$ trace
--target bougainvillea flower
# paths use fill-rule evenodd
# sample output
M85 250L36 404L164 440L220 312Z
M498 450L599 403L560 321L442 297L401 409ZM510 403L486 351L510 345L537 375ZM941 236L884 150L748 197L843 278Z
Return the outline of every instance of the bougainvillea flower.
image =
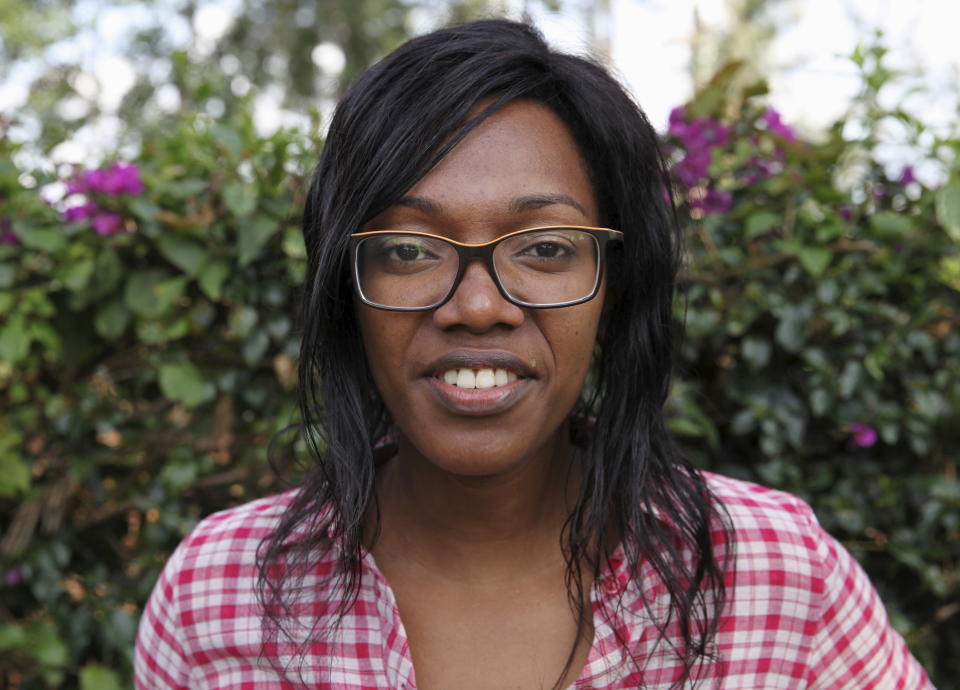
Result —
M786 141L794 143L797 139L796 133L788 126L782 122L779 112L769 107L760 118L766 123L768 131Z
M96 232L102 236L108 236L119 232L123 230L124 224L123 218L120 214L105 212L100 212L94 216L91 224Z
M21 569L18 567L13 567L6 571L3 578L4 585L8 587L14 587L20 585L23 581L23 577Z
M87 172L82 176L90 190L113 196L124 194L137 195L143 192L144 188L137 165L125 164L117 161L107 168Z
M913 167L908 165L904 167L898 179L898 183L904 186L908 185L917 181L917 179L915 176Z
M93 202L88 201L82 204L68 208L64 212L64 220L68 222L76 222L88 219L92 217L99 211L99 207Z
M19 243L19 239L13 231L12 226L12 222L8 219L0 219L0 245L14 245Z
M868 424L861 422L853 422L846 425L846 431L850 433L850 442L857 447L865 448L872 447L878 441L878 435L876 430Z
M691 209L699 210L706 214L723 214L729 211L732 206L732 194L722 190L712 189L708 189L703 195L691 195L689 203Z
M694 118L687 121L683 107L679 107L672 110L669 117L668 134L676 140L678 146L686 155L673 167L673 173L683 186L689 189L703 181L709 174L713 149L725 146L729 138L731 128L711 118Z

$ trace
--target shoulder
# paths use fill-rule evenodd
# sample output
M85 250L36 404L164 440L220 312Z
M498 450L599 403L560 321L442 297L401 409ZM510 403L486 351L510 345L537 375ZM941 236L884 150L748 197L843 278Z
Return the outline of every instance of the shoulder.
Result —
M761 663L772 673L771 659L795 664L778 670L796 681L803 678L811 688L855 688L930 687L923 671L911 656L902 638L891 628L882 604L868 578L853 556L819 525L811 506L796 496L740 480L703 472L707 487L728 518L734 536L733 564L728 577L728 603L718 640L721 645L729 643L736 661L751 669ZM766 642L758 651L737 642L760 634Z
M186 537L178 548L181 557L225 551L238 555L247 552L251 544L255 549L260 541L272 533L296 494L296 489L270 496L214 513L200 521Z
M258 633L263 608L257 598L258 552L263 539L273 533L297 492L289 491L215 513L202 520L182 541L167 561L141 616L135 655L135 676L138 688L193 687L196 675L210 672L210 659L223 659L228 648L233 664L255 674L262 644Z
M713 529L714 540L732 538L732 548L727 552L731 558L735 584L734 592L751 596L749 590L758 587L793 590L793 596L810 608L809 615L816 616L832 572L852 558L819 524L811 507L797 496L741 480L705 472L703 476L720 514L727 524L728 531Z
M795 495L782 491L772 489L747 481L705 471L701 471L701 475L704 479L713 496L731 513L731 517L739 516L743 517L767 515L774 516L788 515L803 520L809 520L813 514L809 505Z
M750 482L707 472L701 472L711 495L723 513L727 516L739 542L778 543L782 541L799 541L816 550L816 541L825 534L819 525L812 509L805 501L789 493L764 487Z

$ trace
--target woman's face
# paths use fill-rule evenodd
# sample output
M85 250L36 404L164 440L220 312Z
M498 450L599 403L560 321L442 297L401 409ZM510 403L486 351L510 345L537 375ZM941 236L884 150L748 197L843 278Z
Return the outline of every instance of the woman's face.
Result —
M482 261L471 261L453 297L439 308L424 312L390 312L357 303L357 311L368 362L379 391L401 435L401 449L415 452L440 469L462 477L500 475L554 451L558 431L578 398L591 358L604 299L603 285L595 298L581 305L552 309L525 309L504 301ZM598 226L597 202L585 166L565 125L552 111L535 102L517 100L488 117L398 203L366 225L363 230L402 230L426 232L469 243L487 242L512 231L537 226L562 225ZM469 370L487 386L493 374L493 388L469 388ZM510 381L502 386L505 372Z

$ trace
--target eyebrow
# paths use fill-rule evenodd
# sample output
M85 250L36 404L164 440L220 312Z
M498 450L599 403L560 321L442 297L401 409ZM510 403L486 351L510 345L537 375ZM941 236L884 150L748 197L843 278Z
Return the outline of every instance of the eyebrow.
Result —
M583 216L587 215L584 207L571 197L564 194L536 194L518 197L511 200L509 204L509 210L514 213L518 213L526 211L539 209L553 205L567 205L579 211ZM431 215L439 215L443 213L443 207L438 203L426 198L413 196L406 196L397 201L394 205L416 209Z

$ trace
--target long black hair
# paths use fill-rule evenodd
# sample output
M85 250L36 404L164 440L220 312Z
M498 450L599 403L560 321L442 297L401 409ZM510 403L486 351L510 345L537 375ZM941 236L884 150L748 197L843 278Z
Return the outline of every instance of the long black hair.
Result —
M389 431L391 422L363 357L348 263L348 236L397 201L486 116L515 99L532 99L551 109L569 128L590 173L604 226L624 231L623 249L611 256L601 331L590 384L580 403L579 417L593 420L582 428L582 478L578 500L561 533L569 595L582 633L590 606L579 575L585 566L598 576L611 555L604 546L619 538L632 576L639 577L641 563L651 564L669 594L670 605L654 617L664 640L670 627L683 641L675 650L685 672L677 685L696 678L714 656L712 645L725 601L724 578L733 541L728 521L698 472L681 455L667 431L664 418L674 347L672 305L680 246L667 175L654 131L643 113L607 71L589 59L553 51L532 26L503 20L486 20L447 28L410 40L361 76L349 89L336 110L306 201L303 228L308 257L299 370L299 392L304 434L315 460L272 535L261 544L259 590L266 626L275 635L287 635L291 606L304 576L333 549L335 565L326 584L342 594L317 626L332 627L350 610L358 592L366 515L375 506L375 444ZM479 114L474 112L479 101L489 103Z

